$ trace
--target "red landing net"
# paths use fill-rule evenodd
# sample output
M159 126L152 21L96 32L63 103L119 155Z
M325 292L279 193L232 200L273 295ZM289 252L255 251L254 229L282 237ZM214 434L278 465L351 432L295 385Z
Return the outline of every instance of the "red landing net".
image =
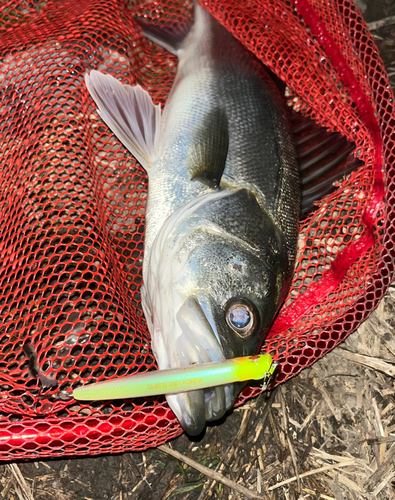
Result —
M100 0L67 0L42 2L2 2L0 17L0 229L0 394L0 460L138 450L163 443L183 432L163 398L83 404L67 397L67 392L81 383L150 370L156 367L140 305L141 272L147 180L143 170L102 123L83 83L84 72L97 68L131 84L138 82L150 92L156 102L164 104L176 72L177 58L145 39L132 18L139 2ZM350 1L300 0L296 2L277 0L224 1L206 0L206 8L288 85L289 102L295 109L356 143L358 154L365 164L327 197L301 227L293 287L264 347L282 364L277 382L286 380L327 353L356 328L377 305L392 279L395 234L394 191L395 123L392 92L375 45L358 11ZM179 23L188 11L178 3L169 1L156 8L143 7L150 23L166 12L168 23ZM256 390L246 389L239 401L256 394ZM43 381L50 384L56 378L57 385L43 388ZM29 367L28 353L37 352L37 363L32 355Z

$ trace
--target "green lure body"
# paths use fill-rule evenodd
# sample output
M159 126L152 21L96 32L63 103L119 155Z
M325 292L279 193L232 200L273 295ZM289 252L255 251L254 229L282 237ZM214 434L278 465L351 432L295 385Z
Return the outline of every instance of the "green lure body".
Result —
M263 379L263 388L266 388L275 370L276 366L269 354L235 358L218 362L190 365L185 367L148 372L87 385L74 390L73 395L76 400L104 400L123 399L181 393L196 390L208 388L238 382Z

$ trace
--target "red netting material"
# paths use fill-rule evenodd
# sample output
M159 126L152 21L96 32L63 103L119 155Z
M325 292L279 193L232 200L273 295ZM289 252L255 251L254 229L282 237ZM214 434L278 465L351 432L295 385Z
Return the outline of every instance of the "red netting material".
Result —
M87 69L100 69L128 83L141 83L158 103L165 103L177 68L176 58L144 38L132 18L140 3L110 0L68 0L33 3L2 3L0 18L0 180L0 258L0 388L1 394L0 459L139 450L160 444L182 432L178 423L163 398L80 405L66 394L82 381L130 374L156 367L140 305L141 268L143 253L144 213L147 185L145 173L102 123L82 81ZM358 326L376 306L392 279L395 234L394 191L395 118L392 107L392 93L376 47L358 11L349 0L330 2L322 0L251 0L247 2L206 0L207 9L287 83L290 105L331 130L338 130L357 145L358 155L366 164L342 183L337 191L325 198L301 227L293 287L265 345L282 366L277 382L286 380L328 352ZM165 11L167 22L176 24L186 17L189 8L171 0L142 8L148 21L155 22ZM384 164L386 203L382 203L382 168ZM257 392L245 389L241 401ZM54 378L59 384L44 388L42 382L50 383Z

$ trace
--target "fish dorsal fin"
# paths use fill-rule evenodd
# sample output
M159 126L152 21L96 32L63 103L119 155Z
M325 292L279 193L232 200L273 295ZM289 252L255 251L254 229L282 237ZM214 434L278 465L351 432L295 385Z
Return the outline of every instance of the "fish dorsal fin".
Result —
M355 144L350 142L339 133L331 132L320 126L313 120L293 111L291 115L291 125L300 171L301 193L301 219L305 217L314 210L314 206L321 198L335 190L335 183L341 181L346 175L359 168L364 163L354 154Z
M191 180L201 182L212 188L218 187L225 167L228 152L229 142L229 136L227 116L224 110L220 108L215 108L208 113L194 131L194 139L187 152L188 164Z
M133 13L133 17L138 23L142 27L145 37L163 47L171 53L176 54L178 49L189 32L193 22L193 9L186 10L183 2L176 0L171 0L164 5L156 1L145 4L138 10ZM181 19L179 14L176 19L171 14L172 10L183 14ZM155 13L148 19L147 18L147 12Z
M102 119L125 146L148 172L158 156L158 151L161 115L160 105L154 105L149 94L138 85L132 86L123 84L111 76L95 70L85 76L86 86L97 105Z

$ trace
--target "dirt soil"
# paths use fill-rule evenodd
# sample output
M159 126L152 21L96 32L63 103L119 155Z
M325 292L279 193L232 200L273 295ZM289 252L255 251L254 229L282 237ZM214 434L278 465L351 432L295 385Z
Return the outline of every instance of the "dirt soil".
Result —
M257 498L277 500L288 499L322 500L395 499L395 365L395 340L393 334L395 326L395 284L373 315L344 343L312 367L270 393L266 393L238 408L222 422L209 427L201 440L191 440L185 434L167 446L141 453L0 465L1 498L13 500L59 500L188 499L192 500ZM392 83L395 88L395 24L374 30L374 34ZM175 450L213 471L217 471L238 485L250 489L246 496L225 485L222 481L215 481L170 455L169 450ZM369 23L395 14L395 3L391 0L360 0L358 4Z

